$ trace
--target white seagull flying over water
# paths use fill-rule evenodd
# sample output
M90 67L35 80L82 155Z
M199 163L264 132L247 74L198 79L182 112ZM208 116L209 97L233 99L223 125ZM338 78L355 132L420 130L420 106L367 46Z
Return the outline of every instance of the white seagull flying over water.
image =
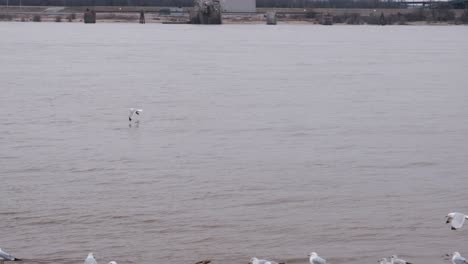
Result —
M93 256L93 255L92 251L91 254L90 252L84 262L84 264L97 264L97 262Z
M132 117L135 115L133 114L140 115L141 112L143 112L143 109L130 108L129 111L130 111L129 114L129 119L130 123L132 121Z
M313 252L308 255L309 257L310 264L326 264L326 260L320 257L316 252Z
M466 264L468 263L465 258L461 256L459 252L454 252L453 255L452 260L452 264Z
M21 259L16 258L9 254L5 252L0 248L0 261L21 261Z
M468 216L465 215L461 213L455 212L451 212L453 213L449 213L446 217L446 224L451 223L451 229L454 230L461 228L463 225L466 218L467 220Z

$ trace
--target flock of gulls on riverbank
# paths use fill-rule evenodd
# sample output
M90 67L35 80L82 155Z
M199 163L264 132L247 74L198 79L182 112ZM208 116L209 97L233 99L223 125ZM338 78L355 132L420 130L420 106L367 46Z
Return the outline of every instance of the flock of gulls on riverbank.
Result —
M451 225L451 230L456 230L462 227L465 221L468 217L467 215L460 213L455 212L449 213L446 217L446 223ZM396 255L392 255L389 259L385 258L378 260L378 264L413 264L405 260L401 259ZM308 255L310 264L326 264L326 260L318 255L316 252L313 252ZM21 260L5 252L0 248L0 263L3 263L5 261L21 261ZM452 264L468 264L467 260L461 256L459 252L454 252L452 255ZM249 264L285 264L283 263L279 263L270 260L260 259L254 257L250 260ZM94 257L93 253L89 253L85 260L84 264L98 264ZM208 264L212 261L208 260L200 261L194 264ZM107 264L118 264L114 261L112 261ZM134 113L131 113L129 119L131 122L131 117ZM137 111L141 112L143 110L139 109Z

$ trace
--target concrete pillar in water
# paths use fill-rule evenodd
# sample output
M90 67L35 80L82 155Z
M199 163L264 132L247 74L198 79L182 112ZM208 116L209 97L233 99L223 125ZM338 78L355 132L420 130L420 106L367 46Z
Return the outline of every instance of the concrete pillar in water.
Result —
M277 19L276 12L267 12L266 16L267 24L268 25L276 25L277 23Z
M321 23L323 25L333 25L333 16L328 13L327 14L322 16Z
M145 24L145 17L144 12L142 9L140 12L140 16L139 23L141 24Z
M90 10L88 7L85 12L83 17L84 23L96 23L96 14L94 10Z
M381 12L380 20L379 21L380 25L386 25L386 20L383 12Z

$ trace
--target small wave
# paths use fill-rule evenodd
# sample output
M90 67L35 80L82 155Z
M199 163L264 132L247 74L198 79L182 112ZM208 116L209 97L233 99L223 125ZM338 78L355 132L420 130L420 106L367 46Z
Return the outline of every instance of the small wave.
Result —
M418 167L425 167L434 166L438 164L434 162L427 162L421 161L423 162L416 162L408 163L399 167L403 168Z
M283 199L279 199L268 201L257 202L244 204L243 206L258 206L273 205L277 205L295 203L301 203L304 201L301 199L290 199L287 198Z
M126 219L130 217L127 215L115 215L110 217L112 219Z
M13 156L0 156L0 159L11 159L9 160L13 159L17 159L21 157Z
M195 240L191 241L191 243L200 243L212 241L214 239L211 237L204 237L206 238L202 238Z
M82 262L81 258L80 260L76 259L60 258L56 258L38 259L28 259L22 258L22 262L25 263L34 263L40 264L59 263L80 263Z
M213 224L200 224L202 225L197 225L193 227L204 229L209 229L224 228L229 227L229 225Z
M18 215L22 214L27 213L29 212L0 212L0 216L5 216L14 215Z
M358 168L371 169L400 169L415 168L428 167L432 166L436 166L438 164L435 162L410 162L412 163L408 163L399 165L365 165L357 166Z
M297 132L290 135L293 137L300 137L309 136L309 133L301 132Z
M35 226L48 225L53 225L62 224L66 222L67 221L62 220L52 219L39 219L41 220L34 221L27 223L27 224Z
M144 223L155 223L161 221L158 219L147 219L142 221Z

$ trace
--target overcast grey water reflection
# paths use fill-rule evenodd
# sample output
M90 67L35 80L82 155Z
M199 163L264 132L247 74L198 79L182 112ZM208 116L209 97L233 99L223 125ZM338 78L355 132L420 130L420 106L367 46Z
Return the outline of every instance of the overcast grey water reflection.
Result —
M468 78L468 27L436 26L379 27L367 26L235 25L209 26L137 24L0 23L0 30L0 144L0 247L30 263L81 263L90 250L102 264L114 259L121 263L163 263L188 264L207 258L228 263L247 263L251 256L267 257L292 263L307 263L307 253L316 251L332 263L375 263L379 258L397 254L415 263L444 263L443 254L456 251L467 254L468 227L453 233L443 221L449 211L468 212ZM140 127L128 128L128 107L143 107Z

